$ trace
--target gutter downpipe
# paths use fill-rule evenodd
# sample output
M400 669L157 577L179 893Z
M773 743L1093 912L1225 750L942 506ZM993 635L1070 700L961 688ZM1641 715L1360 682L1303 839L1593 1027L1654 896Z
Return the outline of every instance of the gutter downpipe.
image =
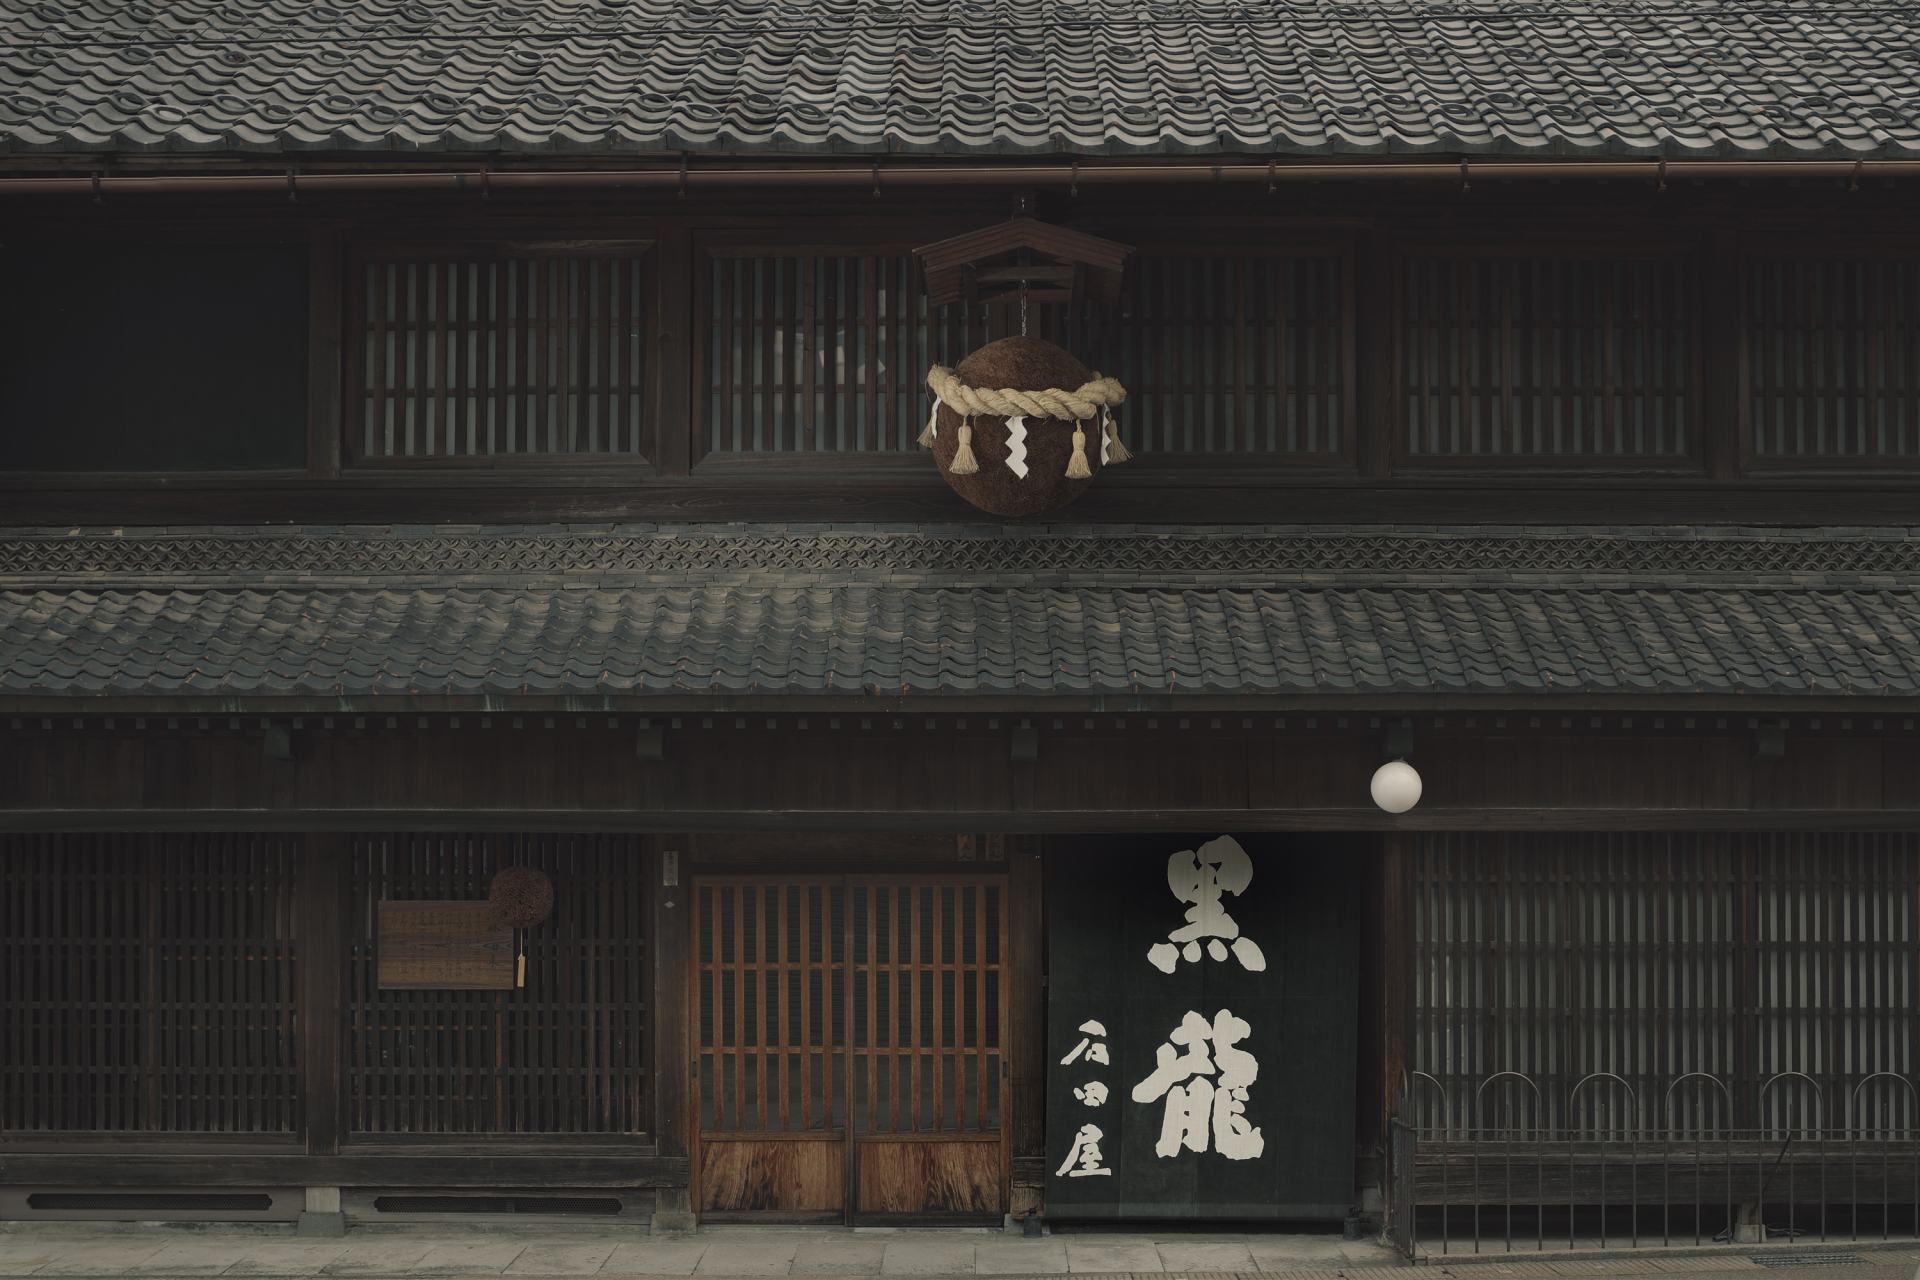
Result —
M486 168L413 171L298 171L233 174L119 174L97 171L65 175L0 177L0 195L74 195L242 192L508 191L517 189L751 187L870 187L876 194L884 188L1034 185L1260 183L1361 180L1443 181L1466 185L1476 179L1680 179L1836 178L1855 186L1863 177L1920 177L1920 160L1590 160L1541 160L1237 163L1038 164L734 166L563 170L505 170Z

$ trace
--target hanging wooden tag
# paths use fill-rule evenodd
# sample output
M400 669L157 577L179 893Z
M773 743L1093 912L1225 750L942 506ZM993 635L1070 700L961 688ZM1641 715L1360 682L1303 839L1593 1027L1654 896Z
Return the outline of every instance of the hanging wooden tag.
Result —
M381 989L419 989L512 990L518 982L513 928L493 925L487 901L437 901L393 900L377 904L376 981Z

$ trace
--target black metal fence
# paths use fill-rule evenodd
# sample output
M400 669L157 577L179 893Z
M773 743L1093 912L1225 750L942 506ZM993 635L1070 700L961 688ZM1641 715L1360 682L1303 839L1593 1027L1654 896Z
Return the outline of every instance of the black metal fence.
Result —
M1766 1243L1796 1240L1857 1242L1920 1238L1920 1134L1905 1117L1914 1113L1916 1081L1887 1071L1821 1083L1800 1072L1783 1072L1759 1083L1755 1098L1742 1099L1721 1079L1699 1072L1676 1077L1650 1098L1610 1072L1588 1075L1550 1107L1536 1080L1517 1072L1499 1072L1478 1082L1469 1100L1453 1099L1435 1077L1415 1072L1407 1080L1400 1117L1391 1124L1389 1232L1396 1247L1409 1259L1477 1253ZM1728 1127L1720 1118L1746 1113L1777 1117L1757 1127ZM1784 1109L1766 1105L1783 1094L1792 1099ZM1548 1114L1570 1117L1559 1125L1539 1122Z

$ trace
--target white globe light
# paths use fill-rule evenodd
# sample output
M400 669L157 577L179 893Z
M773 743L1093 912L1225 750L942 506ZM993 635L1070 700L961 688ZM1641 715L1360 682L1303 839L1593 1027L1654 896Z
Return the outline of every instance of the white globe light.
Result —
M1422 781L1417 771L1403 760L1394 760L1381 765L1372 776L1370 787L1372 799L1378 807L1388 813L1399 814L1409 811L1419 802L1422 792Z

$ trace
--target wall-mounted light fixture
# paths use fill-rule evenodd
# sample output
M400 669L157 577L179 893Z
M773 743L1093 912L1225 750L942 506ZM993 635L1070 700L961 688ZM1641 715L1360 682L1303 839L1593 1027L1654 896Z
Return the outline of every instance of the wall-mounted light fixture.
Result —
M1405 759L1413 750L1412 729L1410 721L1403 721L1388 728L1386 739L1386 754L1391 758L1374 771L1370 784L1370 793L1375 805L1389 814L1402 814L1416 806L1422 796L1422 781L1418 772Z

